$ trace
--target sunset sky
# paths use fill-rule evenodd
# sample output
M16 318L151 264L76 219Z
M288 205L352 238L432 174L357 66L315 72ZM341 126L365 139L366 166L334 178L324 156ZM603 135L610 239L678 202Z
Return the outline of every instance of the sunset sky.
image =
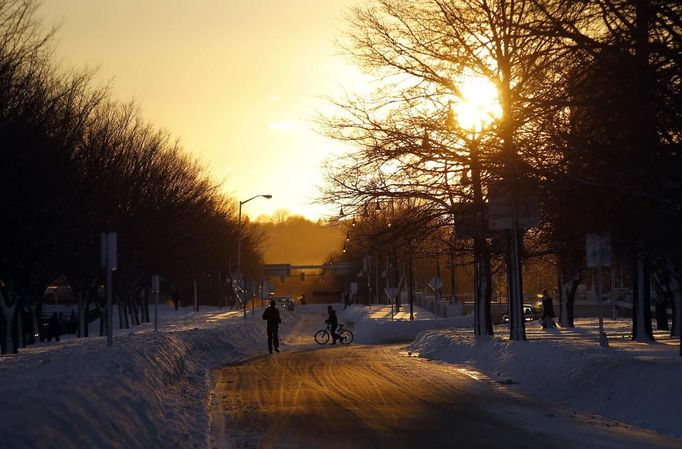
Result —
M257 199L244 206L244 212L254 218L281 208L314 219L334 211L310 204L317 194L316 187L324 181L319 165L330 153L341 149L338 144L320 136L312 129L309 120L324 104L320 97L356 84L363 78L340 53L334 42L343 29L345 11L355 0L45 0L40 12L47 26L58 25L56 57L63 68L97 68L96 78L103 83L111 82L113 97L124 102L135 99L147 119L181 139L184 147L206 165L215 179L222 182L226 193L241 201L258 194L273 194L273 200Z

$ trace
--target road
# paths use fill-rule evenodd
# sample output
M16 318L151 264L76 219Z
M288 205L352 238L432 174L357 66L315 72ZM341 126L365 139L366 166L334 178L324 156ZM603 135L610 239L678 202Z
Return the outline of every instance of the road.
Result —
M427 361L401 353L398 346L354 346L328 347L287 352L255 358L245 363L218 369L214 375L214 390L211 403L209 447L214 448L417 448L600 448L680 448L682 442L621 424L550 407L515 394L512 388L494 383L476 374L450 365Z

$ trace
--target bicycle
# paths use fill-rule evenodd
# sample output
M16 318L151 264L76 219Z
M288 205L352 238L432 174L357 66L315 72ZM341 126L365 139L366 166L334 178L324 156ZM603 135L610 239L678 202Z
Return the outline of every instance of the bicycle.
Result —
M338 338L337 339L341 344L346 345L350 344L353 340L353 334L350 330L344 329L342 324L338 325L337 334ZM329 323L326 328L321 330L317 331L314 337L317 344L323 345L328 343L331 337L331 328Z

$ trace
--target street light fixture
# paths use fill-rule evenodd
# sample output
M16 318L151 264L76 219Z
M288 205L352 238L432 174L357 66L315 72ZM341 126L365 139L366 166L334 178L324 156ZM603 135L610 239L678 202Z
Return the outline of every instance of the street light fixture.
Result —
M238 225L237 252L237 262L236 260L237 268L237 277L239 282L241 282L241 244L242 234L241 230L242 224L242 206L252 200L261 197L268 199L272 199L272 195L268 194L260 194L252 197L246 200L239 202ZM244 303L243 307L244 311L244 318L246 318L246 306Z

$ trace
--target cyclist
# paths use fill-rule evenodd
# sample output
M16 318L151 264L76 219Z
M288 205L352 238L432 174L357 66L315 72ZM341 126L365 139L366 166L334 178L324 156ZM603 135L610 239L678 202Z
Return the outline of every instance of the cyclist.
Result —
M328 305L327 310L329 315L327 320L325 320L325 323L330 325L331 334L333 340L331 344L335 344L338 337L336 330L338 326L338 322L336 314L334 310L331 305Z

